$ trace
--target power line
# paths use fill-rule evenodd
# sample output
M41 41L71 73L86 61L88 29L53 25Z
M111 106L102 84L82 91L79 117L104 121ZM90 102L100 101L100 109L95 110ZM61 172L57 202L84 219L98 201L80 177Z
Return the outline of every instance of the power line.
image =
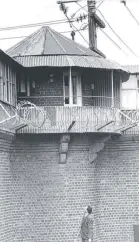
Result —
M4 27L0 28L0 31L15 30L15 29L26 28L35 27L39 26L52 25L59 24L68 23L68 20L66 19L63 19L59 20L44 22L36 23L32 24L22 25L7 27ZM71 20L71 22L75 22L76 20L75 18Z
M9 40L16 39L25 38L29 36L27 35L25 36L16 36L8 37L0 38L0 42L2 40ZM71 33L70 29L69 31L62 31L58 33L65 34L63 33L67 34L65 33ZM87 27L86 29L82 29L78 30L79 29L74 30L75 32L87 30ZM76 28L75 25L74 27Z
M81 11L79 10L83 9L87 12L89 12L84 8L88 6L89 5L85 5L83 6L77 2L78 6L80 6L80 9L79 9L75 12ZM96 11L100 6L100 5L106 0L102 0L98 5L96 8Z
M129 56L116 42L103 30L100 28L99 28L108 39L111 40L112 43L119 49L127 56ZM81 31L87 30L89 28L84 29L80 30ZM86 41L86 40L85 39L85 41ZM87 43L88 43L88 42L87 41Z
M65 19L52 21L39 23L25 25L15 26L10 27L0 28L0 31L4 30L8 30L20 28L32 27L36 27L41 25L42 27L42 23L44 26L44 24L48 25L65 23L69 23L71 24L71 28L75 31L73 32L78 32L87 44L88 44L88 42L80 32L81 31L86 30L84 29L78 30L74 24L73 26L73 22L75 22L75 18L74 20L69 19L68 15L67 17L66 15L67 20ZM135 55L136 55L131 49L131 48L126 45L127 44L123 42L119 36L117 36L117 35L108 22L102 13L98 10L101 14L104 19L111 29L122 42L123 43L125 44L127 48L129 48L131 52ZM101 30L105 35L106 36L114 43L117 48L118 48L122 51L127 55L127 53L123 51L121 47L107 34L102 30ZM0 38L0 40L12 39L23 38L27 37L28 36L19 36L15 37L10 37ZM59 32L62 33L69 33L72 31L62 31L64 32ZM81 8L85 8L86 6L87 5L83 6L80 6L82 5L78 4ZM103 3L105 1L103 0L99 5ZM85 11L87 11L86 8Z
M76 10L79 11L82 9L84 9L87 13L88 11L84 8L88 6L89 5L85 5L83 6L77 2L78 6L80 6L80 9ZM100 6L105 0L103 0L99 3L101 4L97 4L99 5L96 7L96 11Z
M132 17L139 26L139 22L133 14L129 8L126 4L126 2L124 5Z
M116 42L103 30L100 28L99 28L108 39L109 37L109 40L111 40L115 46L119 49L127 56L129 56Z
M103 30L100 28L100 29L107 38L119 49L127 56L129 55L123 50L122 49L108 34ZM14 37L10 37L0 38L0 42L2 40L7 40L16 39L28 37L29 36L12 36ZM62 34L71 33L71 31L61 31L63 32L59 32ZM89 29L87 28L85 29L80 29L80 31L84 31ZM75 32L79 32L79 30L75 30Z
M132 49L124 42L121 38L114 30L108 22L104 16L99 9L98 9L100 5L104 2L104 0L97 6L96 10L98 10L107 24L113 32L122 43L129 49L132 53L133 54L137 57L138 57ZM81 7L82 7L79 3L77 4ZM82 8L84 8L86 12L88 12L84 7ZM103 31L102 31L102 32L106 33Z
M104 1L105 0L103 0L99 3L101 4L98 4L97 9L99 8Z
M104 16L100 10L98 10L101 15L105 21L112 31L123 44L130 50L131 53L132 51L132 55L133 54L137 57L138 57L132 49L124 42L121 38L114 30Z
M76 26L72 24L73 26L76 30L76 33L77 31L80 35L89 46L89 44L87 40L86 40L84 36L80 33L80 30L79 30L75 27Z
M48 25L52 25L59 24L68 23L69 21L65 19L60 19L62 20L57 20L53 21L43 22L28 24L24 25L12 26L4 27L0 28L0 31L14 30L16 29L25 28L34 27ZM74 22L77 20L74 18L73 17L71 21L70 19L70 22ZM77 0L77 2L85 1L87 0ZM80 4L81 8L83 8L88 5L82 6ZM78 9L77 12L79 11Z
M87 13L88 11L84 8L88 6L86 5L83 6L77 2L77 4L80 8L78 11L82 9L84 9Z
M76 12L72 14L71 19L82 9L84 9L84 11L86 6L87 8L87 5L81 6L81 5L77 3L80 7Z
M68 21L70 26L72 29L73 30L71 34L72 36L73 41L74 39L75 33L75 29L89 46L89 43L88 42L80 32L81 31L77 29L75 25L73 25L73 20L71 23L71 19L68 17L67 12L67 8L66 8L64 3L62 2L61 1L60 9L62 10ZM80 16L80 20L84 19L82 18L84 17Z
M8 37L0 38L0 41L4 40L8 40L17 39L29 37L27 35L25 36L16 36ZM65 33L71 33L70 29L69 31L63 31L58 33L65 34L63 33L67 34ZM87 29L82 29L79 31L83 31ZM75 32L78 32L78 30L75 30Z
M15 39L25 38L29 36L14 36L12 37L8 37L0 38L0 42L2 40L9 40L12 39L10 40Z

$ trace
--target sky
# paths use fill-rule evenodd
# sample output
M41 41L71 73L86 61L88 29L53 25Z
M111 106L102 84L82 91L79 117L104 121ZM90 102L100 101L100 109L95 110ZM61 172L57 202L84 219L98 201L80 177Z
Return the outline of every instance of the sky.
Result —
M123 4L118 0L104 0L98 9L97 14L103 19L99 11L103 14L105 18L114 30L121 38L132 50L134 54L119 40L111 30L107 24L104 30L120 47L122 50L119 49L109 38L104 35L105 34L98 29L97 43L98 49L102 51L106 56L107 58L117 62L122 65L133 64L133 65L138 64L139 66L139 26L131 16ZM5 0L1 2L0 28L43 22L65 19L64 14L60 10L56 0ZM5 30L0 31L0 39L3 38L19 36L27 36L35 31L41 27L33 27L31 28L20 28L20 29L4 31ZM128 8L130 9L139 22L139 0L126 0ZM0 49L4 50L4 51L11 47L23 39L16 39L0 40ZM80 32L85 37L86 41L81 37L79 33L76 33L75 40L79 43L87 47L88 47L88 30ZM59 32L71 30L68 22L63 24L51 25L50 27L54 29ZM80 7L75 3L71 3L66 5L68 8L68 12L69 18ZM79 30L83 23L87 23L87 19L82 23L74 23ZM80 0L79 4L83 6L87 5L87 0ZM87 13L83 9L77 13L76 16L77 18L81 13ZM97 6L103 1L101 0L97 0ZM64 34L71 39L70 33Z

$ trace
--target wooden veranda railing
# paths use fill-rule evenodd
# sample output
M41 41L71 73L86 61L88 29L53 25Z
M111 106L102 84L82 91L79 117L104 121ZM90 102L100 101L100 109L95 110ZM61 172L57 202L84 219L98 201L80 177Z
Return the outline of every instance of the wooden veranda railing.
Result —
M17 131L20 133L68 133L66 132L75 133L85 133L98 132L115 133L119 133L127 129L132 126L137 122L135 122L125 114L117 108L109 107L83 106L85 107L72 107L52 106L39 107L43 110L44 116L41 115L37 117L33 109L29 111L28 115L28 119L30 119L35 125L35 121L37 126L29 124L25 127ZM41 124L39 128L37 123Z
M118 100L114 101L115 106L111 106L110 98L98 97L97 96L95 100L93 96L94 104L97 105L79 106L37 106L34 104L28 106L28 101L22 102L25 104L16 109L16 112L8 106L8 108L0 104L0 128L11 130L20 133L76 133L90 133L94 132L105 133L117 133L126 132L132 128L137 127L139 120L139 111L134 112L129 112L120 110ZM98 102L103 104L99 107Z

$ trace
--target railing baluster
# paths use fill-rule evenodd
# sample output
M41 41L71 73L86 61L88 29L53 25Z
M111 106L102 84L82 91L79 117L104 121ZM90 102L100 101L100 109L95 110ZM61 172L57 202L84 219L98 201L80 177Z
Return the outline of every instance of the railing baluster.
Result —
M138 120L138 111L130 112L124 112L120 111L120 109L115 107L111 107L111 97L99 96L83 96L86 103L94 99L95 106L48 106L42 107L45 113L45 123L38 129L37 127L33 129L29 124L28 128L24 128L24 131L28 130L28 132L34 132L59 133L68 132L68 129L74 120L75 121L72 127L69 132L95 132L98 128L100 132L107 132L105 131L113 132L124 127L125 126L130 125L134 120L134 122ZM38 120L35 120L35 113L31 110L29 118L39 123ZM117 100L115 100L115 105L117 106ZM27 112L25 109L23 113ZM46 98L49 99L49 97ZM42 117L37 117L40 118Z

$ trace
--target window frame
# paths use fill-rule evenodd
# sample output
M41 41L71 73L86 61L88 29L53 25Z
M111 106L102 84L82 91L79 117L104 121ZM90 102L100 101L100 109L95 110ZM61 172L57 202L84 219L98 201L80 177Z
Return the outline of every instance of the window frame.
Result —
M29 76L26 77L23 72L19 77L18 84L18 88L17 93L19 98L22 97L30 97L31 95L31 88L30 83ZM22 92L21 89L21 85L24 84L25 92ZM24 81L23 82L23 83L20 82Z
M0 62L0 101L1 101L14 106L16 105L16 72L15 72L10 64L4 63L1 60Z
M76 76L77 80L75 81L77 81L76 85L77 89L76 93L77 91L77 104L72 103L74 102L73 99L74 101L73 92L73 82L74 81L70 80L70 73L68 72L64 72L63 75L63 90L64 102L64 106L66 107L81 106L82 106L82 88L81 75L77 72L71 72L71 79L74 76ZM64 77L67 76L68 76L69 86L69 104L65 104L65 96L66 98L65 89L65 82Z

